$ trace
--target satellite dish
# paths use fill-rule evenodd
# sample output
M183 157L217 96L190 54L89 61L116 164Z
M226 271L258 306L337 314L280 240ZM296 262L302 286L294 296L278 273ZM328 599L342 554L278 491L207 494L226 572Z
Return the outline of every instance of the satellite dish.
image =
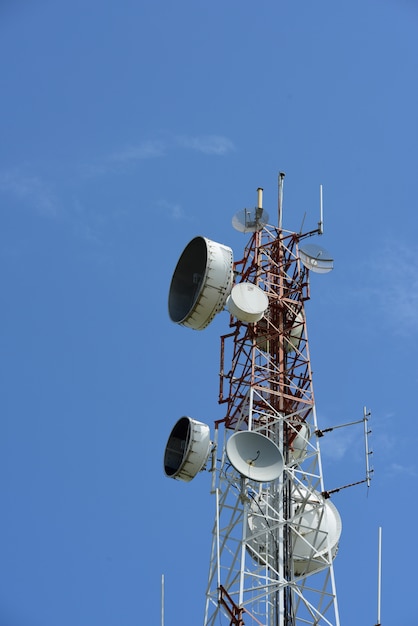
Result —
M308 269L316 273L327 273L333 269L333 260L329 252L328 252L323 248L315 244L307 244L299 249L301 263Z
M231 436L227 442L226 447L227 456L235 469L242 475L258 482L266 482L273 481L281 475L284 465L282 453L276 444L269 438L259 433L252 431L238 431Z
M252 323L258 322L263 316L269 304L268 298L265 292L259 287L251 283L245 282L234 285L227 299L226 306L229 312L243 322Z
M203 423L186 416L182 416L177 422L171 432L165 449L164 460L164 470L167 477L180 480L187 482L191 481L204 466L208 458L211 446L209 426Z
M223 310L226 299L232 287L233 279L233 254L231 248L199 236L189 242L179 259L171 281L168 306L170 319L176 323L197 330L204 329L212 320L217 313Z
M269 214L263 208L254 208L252 209L243 209L237 213L235 215L232 220L233 227L240 232L246 233L259 231L269 222Z

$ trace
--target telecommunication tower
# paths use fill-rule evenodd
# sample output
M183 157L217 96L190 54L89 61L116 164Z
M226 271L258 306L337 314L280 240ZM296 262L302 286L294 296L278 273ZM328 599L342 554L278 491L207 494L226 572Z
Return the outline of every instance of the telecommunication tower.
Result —
M229 314L229 330L220 338L219 404L225 408L224 416L215 422L212 436L208 425L187 416L180 417L171 432L164 453L164 470L168 477L189 482L204 468L211 473L211 492L215 498L215 512L203 626L226 624L233 626L340 626L333 566L341 534L341 519L324 486L306 323L305 303L310 297L310 272L324 274L333 269L333 260L323 247L309 241L312 236L322 234L323 226L321 189L320 220L315 230L295 233L282 228L282 206L284 174L280 173L278 179L278 226L272 226L263 205L263 190L258 188L257 207L239 212L233 219L233 226L250 237L240 260L234 260L231 248L200 236L189 242L179 259L172 278L169 295L169 314L172 321L195 330L204 329L218 313L226 309Z

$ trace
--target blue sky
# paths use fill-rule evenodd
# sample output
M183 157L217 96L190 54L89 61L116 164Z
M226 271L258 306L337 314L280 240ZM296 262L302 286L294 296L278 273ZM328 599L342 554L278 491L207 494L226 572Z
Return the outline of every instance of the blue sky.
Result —
M199 234L231 246L238 259L247 238L230 227L235 212L256 204L256 188L264 187L264 204L274 222L278 171L285 171L284 226L298 231L306 212L306 225L317 226L320 183L324 190L325 233L322 241L335 257L335 270L327 276L312 276L307 318L319 424L326 427L362 418L364 405L371 410L374 477L368 494L362 485L333 496L344 526L335 568L342 625L374 626L376 619L377 527L383 526L383 580L382 625L416 626L417 604L413 567L418 555L414 528L417 475L418 285L416 170L418 151L418 7L412 0L354 0L350 3L318 2L159 0L148 2L17 0L0 4L1 97L0 102L0 271L1 286L0 383L0 626L129 626L160 623L160 580L165 574L166 626L202 624L214 504L205 472L188 485L166 479L161 460L171 427L184 414L211 424L223 414L217 403L219 336L227 327L227 314L220 314L206 331L194 332L171 324L167 312L168 286L179 255L191 238ZM364 477L362 432L354 427L328 436L323 445L325 483L329 490Z

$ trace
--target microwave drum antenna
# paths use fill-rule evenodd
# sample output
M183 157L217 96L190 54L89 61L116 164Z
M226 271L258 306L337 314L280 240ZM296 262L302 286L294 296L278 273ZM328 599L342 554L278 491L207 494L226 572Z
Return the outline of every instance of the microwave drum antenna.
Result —
M226 301L226 306L231 315L237 317L240 321L248 323L255 323L262 319L269 304L268 298L265 292L258 286L248 282L237 283L232 289Z
M316 492L312 494L303 493L295 497L297 511L293 525L294 530L293 541L293 555L294 571L296 575L304 575L323 569L329 553L333 559L337 555L339 540L341 535L342 525L341 518L336 507L329 499L325 499L321 494ZM298 505L296 500L304 500Z
M172 430L165 448L164 461L164 469L166 476L171 478L190 482L204 466L208 458L211 448L210 431L209 426L203 423L186 416L182 416L177 422Z
M233 281L233 254L231 248L203 237L199 235L189 242L180 257L173 274L170 286L168 307L171 320L176 323L197 330L204 329L212 320L216 314L223 310L227 298L231 290Z
M296 514L291 524L292 534L292 557L294 573L298 576L306 576L324 568L329 555L334 559L337 553L342 527L341 518L335 506L330 500L326 500L317 492L310 493L305 489L301 492L299 487L298 495L294 492L292 496L293 505L296 509ZM252 502L247 522L250 538L247 548L252 558L263 564L274 558L272 554L268 555L268 546L271 531L267 517L270 510L274 510L274 499L262 491L258 498Z

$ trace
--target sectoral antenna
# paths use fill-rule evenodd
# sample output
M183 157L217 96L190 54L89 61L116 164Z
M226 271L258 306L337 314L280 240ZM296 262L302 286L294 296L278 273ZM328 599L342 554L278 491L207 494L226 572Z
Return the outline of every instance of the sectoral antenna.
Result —
M346 488L365 483L369 489L370 486L372 475L374 471L370 466L370 457L373 453L369 448L369 435L373 432L369 429L368 422L372 412L367 410L365 406L363 409L363 418L359 420L315 431L316 437L322 437L326 434L340 428L347 427L359 424L363 424L364 432L365 458L365 478L361 480L330 490L325 491L321 494L326 498L329 498L331 494L336 493Z

